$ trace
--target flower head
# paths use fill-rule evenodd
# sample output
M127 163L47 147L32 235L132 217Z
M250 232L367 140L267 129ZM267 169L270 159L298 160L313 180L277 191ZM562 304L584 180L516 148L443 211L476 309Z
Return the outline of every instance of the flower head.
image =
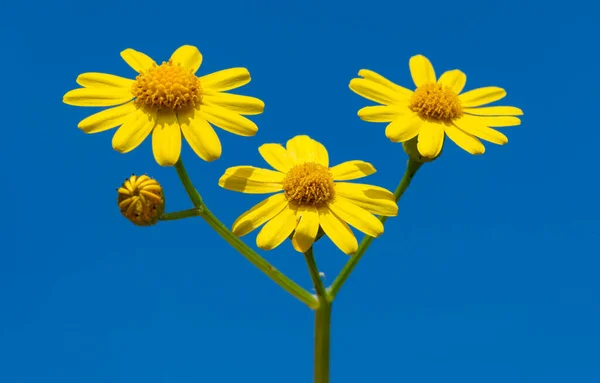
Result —
M154 225L163 213L165 202L162 188L157 181L145 175L137 177L134 175L124 181L121 187L117 189L118 195L117 201L120 210L124 217L136 225L141 226L147 226Z
M351 79L350 88L359 95L383 105L365 107L359 110L358 114L361 119L371 122L388 122L385 134L392 142L405 142L417 137L417 151L425 158L435 158L440 154L446 135L460 147L472 154L484 154L485 148L478 138L497 144L502 145L508 142L507 136L489 127L503 127L519 125L521 120L515 116L522 115L522 111L516 107L506 106L480 107L503 98L506 94L504 89L497 87L484 87L461 93L466 83L466 75L459 70L451 70L444 73L437 80L433 67L428 59L420 54L409 59L409 66L416 89L412 91L396 84L372 71L364 69L359 71L360 78Z
M243 236L264 224L255 241L259 247L266 250L274 249L293 233L292 244L297 251L306 252L313 244L320 228L346 254L353 254L357 248L357 241L348 224L370 236L376 237L383 233L383 223L373 215L396 216L398 210L394 195L387 190L376 186L346 182L341 182L365 177L375 172L374 166L366 162L354 160L330 167L328 153L323 145L307 136L301 135L288 140L285 148L278 144L264 144L259 149L260 154L275 171L249 166L229 167L219 181L219 185L230 190L253 194L280 192L271 196L240 216L233 224L233 231L236 235Z
M246 68L232 68L199 77L195 74L202 62L202 56L196 47L185 45L176 50L168 61L159 65L145 54L129 49L122 51L121 56L138 74L134 80L103 73L83 73L77 79L77 83L83 87L68 92L64 95L63 102L77 106L113 106L81 121L78 126L86 133L97 133L119 126L112 140L113 148L123 154L138 147L152 132L152 147L156 161L163 166L173 166L180 157L182 134L197 155L208 162L218 159L221 154L221 144L211 124L237 135L252 136L259 130L254 123L241 115L261 114L264 108L263 102L255 98L225 92L242 86L250 82L250 74Z

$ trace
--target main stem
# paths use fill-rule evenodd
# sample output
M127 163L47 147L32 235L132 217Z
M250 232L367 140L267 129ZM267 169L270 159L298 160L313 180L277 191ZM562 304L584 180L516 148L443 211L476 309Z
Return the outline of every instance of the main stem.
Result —
M332 302L326 290L314 258L312 246L305 254L306 259L315 290L317 294L319 305L315 312L315 335L314 358L314 383L329 383L330 340L330 325Z
M274 281L291 294L306 304L315 311L314 383L329 383L330 337L330 328L332 303L336 295L372 242L373 237L367 236L362 240L357 250L344 267L329 289L325 288L315 261L312 247L306 252L305 256L316 293L316 298L311 294L281 273L251 249L216 218L204 204L200 195L194 187L180 159L175 166L179 176L195 208L185 211L163 215L162 220L186 218L192 216L200 216L232 246ZM409 185L412 179L422 164L409 159L404 176L393 194L397 203ZM379 217L380 221L384 223L388 217Z
M331 311L332 307L331 302L327 302L319 307L315 312L315 325L314 372L314 383L329 383L330 344L330 327Z

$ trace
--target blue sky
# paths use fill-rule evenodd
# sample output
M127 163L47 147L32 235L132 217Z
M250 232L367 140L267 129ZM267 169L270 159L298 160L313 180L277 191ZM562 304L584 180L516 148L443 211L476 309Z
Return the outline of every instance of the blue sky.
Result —
M244 164L264 166L256 148L265 142L283 142L297 134L308 134L328 147L332 164L358 158L373 163L379 172L365 180L393 190L401 176L406 158L400 146L385 139L384 125L362 122L355 113L368 103L347 88L361 67L374 70L405 86L412 86L407 62L413 54L429 56L438 74L455 67L467 73L467 89L497 84L509 92L503 103L524 109L523 125L505 129L510 141L503 148L489 144L485 156L473 157L448 143L441 159L422 168L400 204L400 215L386 223L386 234L376 240L335 301L332 336L332 382L600 382L600 270L597 150L600 134L597 118L599 96L596 7L578 0L558 4L509 1L400 2L396 1L148 2L12 2L3 6L0 27L3 43L4 137L2 141L4 182L3 250L0 259L0 382L88 382L310 382L312 358L312 312L283 291L231 249L199 219L163 223L151 228L136 228L118 214L115 189L131 173L148 173L164 184L169 212L191 206L172 168L160 168L153 159L149 140L131 154L121 155L111 148L112 131L86 136L76 126L92 110L62 105L62 94L76 87L75 77L82 72L97 71L131 77L135 73L118 57L121 50L132 47L162 62L182 44L197 45L205 58L199 74L237 66L247 66L254 80L239 92L263 99L266 113L255 118L260 130L253 139L219 132L224 148L222 159L205 164L184 143L182 155L191 176L210 208L227 224L262 198L221 190L216 182L226 167ZM305 287L311 286L305 263L288 242L264 257ZM348 258L324 239L315 248L317 260L330 283ZM255 232L245 239L254 247Z

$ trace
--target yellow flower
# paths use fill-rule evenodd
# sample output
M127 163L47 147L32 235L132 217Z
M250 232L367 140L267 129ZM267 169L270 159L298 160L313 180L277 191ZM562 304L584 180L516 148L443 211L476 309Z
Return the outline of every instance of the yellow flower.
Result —
M122 215L136 225L143 226L148 226L153 225L157 222L164 211L165 202L162 188L157 181L145 175L137 177L133 174L130 178L125 180L121 187L117 189L118 195L117 202Z
M369 236L376 237L383 233L383 224L373 214L385 216L396 216L398 210L394 195L387 190L376 186L344 182L335 182L358 179L374 173L375 169L371 164L357 160L345 162L330 168L328 152L323 145L307 136L301 135L288 140L286 148L278 144L264 144L259 149L260 154L275 171L247 166L229 167L219 181L219 185L225 189L252 194L259 194L283 191L268 198L240 216L234 223L232 230L237 236L243 236L264 224L256 239L257 246L266 250L274 249L294 232L291 243L298 252L306 252L314 242L320 227L327 236L346 254L353 254L357 249L357 241L348 224Z
M439 155L446 135L460 147L471 154L482 154L486 149L477 137L495 144L503 145L508 142L507 136L489 127L502 127L520 125L520 119L515 116L524 114L517 107L505 106L479 107L501 99L507 94L504 89L497 87L484 87L461 93L466 83L466 75L459 70L451 70L444 73L437 81L433 66L427 58L421 55L411 57L409 64L410 70L416 88L414 92L398 85L372 71L364 69L359 71L360 78L351 79L350 88L359 95L383 105L363 107L358 113L361 119L371 122L389 122L385 132L387 137L394 142L404 142L418 136L418 150L424 157L433 158Z
M84 87L66 92L63 99L66 104L78 106L116 106L93 115L81 121L78 126L86 133L96 133L120 126L113 137L112 144L114 149L122 153L128 152L140 145L151 132L153 153L157 162L163 166L172 166L178 161L181 149L182 134L197 155L206 161L217 160L221 154L221 143L211 124L235 134L243 136L252 136L259 130L253 122L243 116L263 113L264 103L256 98L227 93L225 91L243 86L250 81L250 74L246 68L231 68L200 77L195 75L202 62L202 55L195 46L184 45L176 50L168 61L158 65L149 56L131 49L122 50L121 56L138 74L135 80L102 73L83 73L77 79L77 83Z

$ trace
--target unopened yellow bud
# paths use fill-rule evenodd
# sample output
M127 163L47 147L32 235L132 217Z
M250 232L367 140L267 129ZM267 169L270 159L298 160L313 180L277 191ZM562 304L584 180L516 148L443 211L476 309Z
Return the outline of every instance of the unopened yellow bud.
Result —
M143 226L148 226L153 225L157 222L164 211L165 200L162 188L157 181L145 175L139 176L133 175L124 181L121 187L117 189L118 195L118 206L123 216L136 225Z
M423 163L430 162L438 158L442 154L442 150L436 157L431 158L425 157L420 154L417 147L417 143L418 137L415 137L407 141L403 142L403 149L412 160L416 162Z

